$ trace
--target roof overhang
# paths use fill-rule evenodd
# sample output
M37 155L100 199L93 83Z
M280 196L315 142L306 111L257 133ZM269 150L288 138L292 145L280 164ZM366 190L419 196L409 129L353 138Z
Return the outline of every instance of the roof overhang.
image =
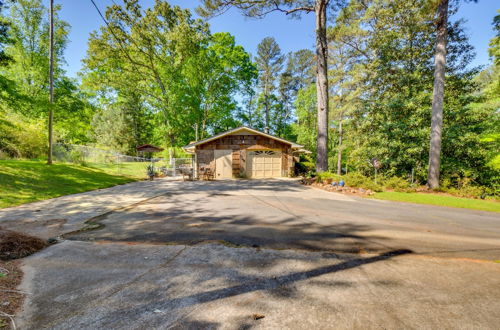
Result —
M312 154L312 152L308 150L301 148L299 149L293 150L293 153L300 154Z
M241 132L249 132L254 134L259 135L285 143L290 145L292 149L300 149L304 147L299 144L268 134L246 126L242 126L237 128L226 131L205 139L195 142L189 144L183 147L184 150L189 153L194 153L197 146L201 145L226 136L235 134Z
M163 148L159 147L149 144L144 144L146 145L137 146L136 149L139 152L159 152L164 150Z

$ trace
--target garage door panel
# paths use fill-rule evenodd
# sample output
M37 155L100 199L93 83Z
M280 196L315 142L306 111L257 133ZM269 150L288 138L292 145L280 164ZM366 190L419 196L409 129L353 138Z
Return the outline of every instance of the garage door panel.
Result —
M281 177L282 155L280 151L270 150L257 150L253 151L249 151L248 154L248 166L247 164L248 175L253 178L264 178Z

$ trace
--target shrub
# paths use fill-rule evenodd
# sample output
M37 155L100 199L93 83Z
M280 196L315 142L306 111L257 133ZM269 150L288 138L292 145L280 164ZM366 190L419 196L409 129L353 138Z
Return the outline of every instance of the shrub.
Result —
M472 186L468 185L461 188L444 188L440 190L458 197L475 198L484 198L487 193L486 189L485 187L477 186Z
M312 176L315 172L315 164L311 162L307 161L303 161L301 162L297 162L296 161L294 171L295 169L295 174L298 176Z
M441 180L440 188L437 190L439 191L451 194L458 197L477 198L484 198L488 196L494 197L498 196L498 189L495 189L494 182L492 182L493 186L488 187L479 185L475 182L476 180L472 177L470 173L463 171L458 173L454 173L450 175L445 175Z
M342 177L330 172L320 172L318 173L317 174L317 178L318 182L323 182L327 180L328 179L330 179L334 181L340 181L341 178Z
M70 159L72 163L77 164L84 166L86 165L86 163L84 155L81 151L77 150L72 150L70 153Z
M47 147L47 142L45 129L43 123L35 121L31 121L19 115L9 114L9 121L0 119L0 150L2 151L3 157L16 158L27 158L31 159L43 157L46 155Z
M396 191L407 191L408 188L410 188L410 184L405 180L399 177L391 177L383 181L383 187L386 189L392 189Z
M343 177L345 181L348 186L361 188L365 189L369 189L375 191L382 191L382 187L378 184L374 182L371 178L365 176L360 173L356 172L352 172L347 174Z
M369 179L360 173L358 172L352 172L345 175L344 174L344 179L347 185L355 187L359 187L365 184Z

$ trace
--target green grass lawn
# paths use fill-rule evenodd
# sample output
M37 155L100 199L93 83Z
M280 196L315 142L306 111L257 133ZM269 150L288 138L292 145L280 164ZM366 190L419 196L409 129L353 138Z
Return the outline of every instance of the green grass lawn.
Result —
M147 166L151 163L145 162L126 162L122 163L109 163L111 164L103 163L89 163L85 166L92 168L100 170L109 174L130 177L140 179L145 179L147 176ZM159 167L159 163L155 163L155 167Z
M121 175L117 175L116 169L109 168L99 169L94 167L90 167L60 163L56 163L50 166L46 165L45 161L4 160L0 160L0 208L18 205L30 202L47 199L55 197L109 187L134 181L140 176L136 175L128 175L129 171L136 172L130 169L121 171ZM142 176L145 177L145 169Z
M422 204L428 204L440 206L444 206L479 210L495 212L500 212L500 203L493 201L463 198L456 197L438 194L426 193L416 193L394 192L379 192L374 195L374 198L384 200L407 202Z

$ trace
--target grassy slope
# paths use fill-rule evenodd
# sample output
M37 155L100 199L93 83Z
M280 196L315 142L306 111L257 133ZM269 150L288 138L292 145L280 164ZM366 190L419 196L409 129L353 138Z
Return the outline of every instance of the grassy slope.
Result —
M113 175L97 169L75 165L63 164L54 164L50 167L42 161L0 160L0 208L18 205L30 202L107 187L134 181L136 179L131 177Z
M142 179L146 178L147 166L151 163L145 162L128 162L124 163L109 164L95 163L90 163L86 166L92 168L97 169L112 175L124 176ZM159 167L160 165L155 164L155 167Z
M438 194L426 193L416 193L394 192L381 192L375 194L374 198L385 200L416 203L421 204L427 204L452 207L472 209L495 212L500 212L500 202L481 200L456 197Z

